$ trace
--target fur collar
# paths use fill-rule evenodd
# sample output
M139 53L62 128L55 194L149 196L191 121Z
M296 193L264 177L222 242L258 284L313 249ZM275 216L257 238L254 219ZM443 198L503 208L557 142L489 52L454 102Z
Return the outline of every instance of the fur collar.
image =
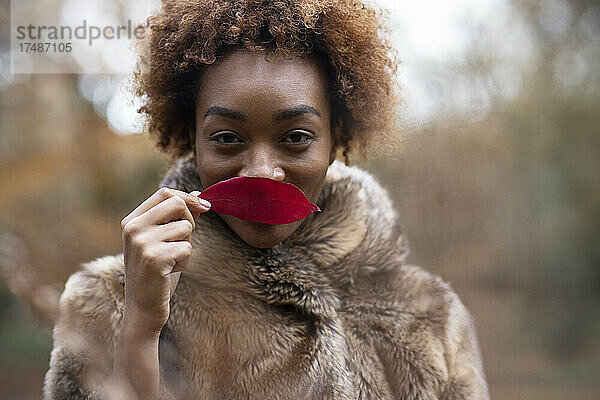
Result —
M317 202L322 212L309 215L290 237L270 249L257 249L247 244L229 228L215 212L210 211L201 215L192 238L193 247L192 264L180 279L197 280L208 286L240 290L276 305L292 305L325 319L334 318L339 307L340 298L357 291L374 275L385 273L387 269L395 269L404 263L408 250L406 242L400 233L397 214L386 190L382 188L372 175L356 167L349 167L337 160L329 168L320 197ZM189 156L176 161L159 185L186 191L203 190L193 157Z

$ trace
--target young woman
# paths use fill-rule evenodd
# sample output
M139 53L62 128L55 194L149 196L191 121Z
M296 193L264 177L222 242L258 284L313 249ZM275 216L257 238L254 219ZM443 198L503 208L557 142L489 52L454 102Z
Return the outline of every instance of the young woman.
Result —
M488 399L488 394L475 333L469 314L448 285L418 267L405 264L407 248L388 194L369 173L348 165L348 153L359 149L365 154L374 141L386 141L392 130L392 113L396 100L393 79L395 65L377 13L356 0L244 0L171 0L150 21L151 30L141 54L149 55L147 72L135 74L139 93L145 100L148 128L161 148L178 158L157 191L122 220L123 254L92 261L68 280L63 294L44 391L46 399ZM322 211L291 224L263 224L216 213L197 196L208 186L235 176L267 178L296 185ZM346 163L335 160L340 151Z

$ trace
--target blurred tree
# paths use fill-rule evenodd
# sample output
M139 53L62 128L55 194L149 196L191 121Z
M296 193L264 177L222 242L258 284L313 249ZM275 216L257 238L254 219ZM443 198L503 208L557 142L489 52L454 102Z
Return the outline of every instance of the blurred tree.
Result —
M533 243L540 254L532 267L536 272L529 275L531 291L527 293L531 306L526 314L527 319L538 326L537 333L552 352L562 356L574 356L591 347L600 332L600 181L600 138L599 134L600 118L597 105L600 98L600 83L597 64L600 60L600 17L600 8L595 1L530 0L515 3L526 19L539 49L539 56L526 72L521 96L502 110L502 114L513 135L518 158L523 168L526 199L531 202L535 234Z

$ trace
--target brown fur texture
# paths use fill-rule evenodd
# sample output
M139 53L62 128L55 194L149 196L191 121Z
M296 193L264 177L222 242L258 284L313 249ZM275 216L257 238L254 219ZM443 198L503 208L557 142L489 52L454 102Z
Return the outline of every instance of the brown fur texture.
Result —
M330 167L318 204L323 212L310 215L291 236L271 249L257 249L246 244L212 211L201 215L193 235L193 263L183 274L171 301L170 317L161 334L159 353L161 376L161 399L431 399L489 399L472 318L448 284L418 267L406 264L407 246L399 228L397 215L386 191L366 171L335 161ZM60 315L54 330L54 346L44 388L45 399L108 399L105 382L111 371L116 338L123 311L123 260L121 255L101 258L89 263L69 278L60 302ZM202 190L193 159L189 157L178 160L161 184L186 191Z

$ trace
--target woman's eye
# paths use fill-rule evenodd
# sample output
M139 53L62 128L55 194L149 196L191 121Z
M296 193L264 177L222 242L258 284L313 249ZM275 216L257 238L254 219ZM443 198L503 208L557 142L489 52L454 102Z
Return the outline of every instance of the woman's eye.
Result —
M302 132L292 132L287 135L285 139L290 139L288 140L283 140L287 143L302 144L307 143L313 140L312 136Z
M231 133L221 133L223 134L216 135L212 137L212 141L213 140L219 143L236 143L241 142L235 134Z

